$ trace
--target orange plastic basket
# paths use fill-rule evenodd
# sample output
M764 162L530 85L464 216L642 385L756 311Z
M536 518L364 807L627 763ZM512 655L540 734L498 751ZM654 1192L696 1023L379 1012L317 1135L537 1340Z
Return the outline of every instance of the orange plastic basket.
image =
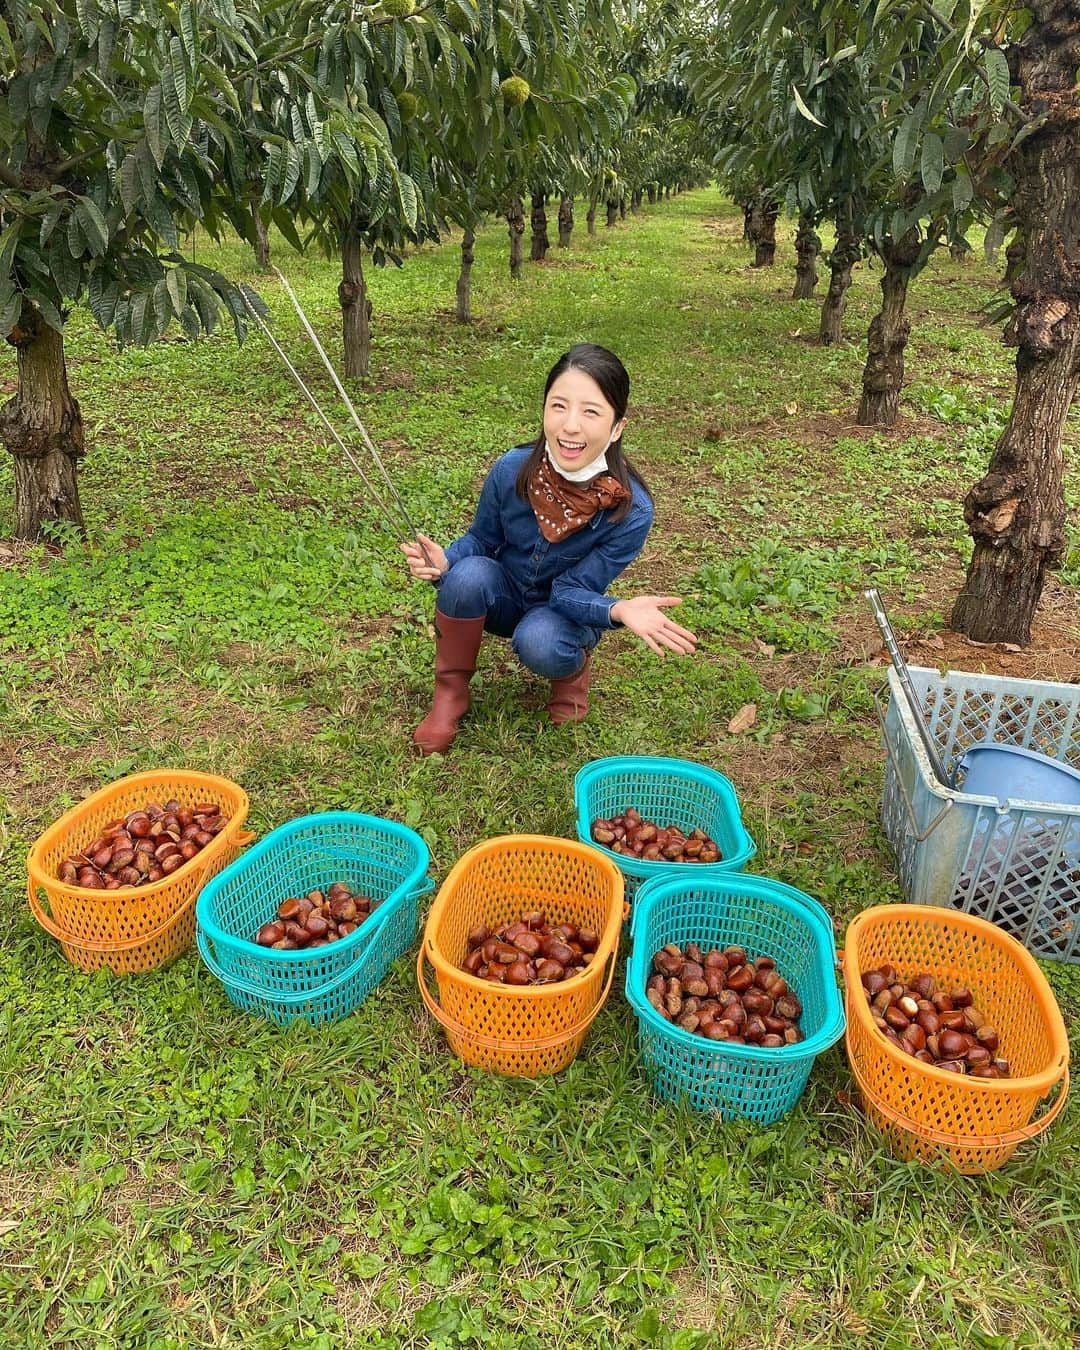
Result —
M190 945L195 931L195 901L205 882L238 856L240 849L255 837L243 829L249 807L248 796L236 783L212 775L169 769L132 774L98 790L58 819L33 845L27 859L29 906L39 924L60 942L66 959L87 972L107 966L118 974L150 971L175 957ZM214 802L230 820L204 849L166 878L134 889L106 891L65 884L58 879L58 868L63 859L91 844L107 823L155 799L163 802L172 798L189 807L202 802ZM42 904L38 890L45 891L47 906Z
M865 1108L899 1157L951 1164L960 1172L974 1174L995 1170L1009 1159L1019 1144L1044 1132L1062 1110L1068 1091L1068 1043L1063 1019L1045 977L1024 947L996 926L976 917L935 906L879 905L860 914L847 928L843 961L846 990L846 1049ZM877 1031L861 985L861 974L889 962L907 980L927 971L942 983L966 985L1001 1037L1000 1053L1011 1062L1014 1077L1000 1080L969 1079L921 1062L897 1049ZM1057 1098L1036 1120L1039 1103L1060 1083Z
M590 846L559 838L515 834L490 840L464 853L446 878L431 908L417 962L418 987L429 1011L444 1026L451 1049L467 1063L509 1076L533 1077L557 1072L574 1060L592 1021L606 1000L613 976L620 932L626 913L623 877L616 865ZM495 929L537 909L551 922L590 927L600 935L597 951L585 970L558 984L517 988L488 982L459 969L468 951L466 938L469 930L482 923ZM438 1001L426 984L425 958L435 970Z

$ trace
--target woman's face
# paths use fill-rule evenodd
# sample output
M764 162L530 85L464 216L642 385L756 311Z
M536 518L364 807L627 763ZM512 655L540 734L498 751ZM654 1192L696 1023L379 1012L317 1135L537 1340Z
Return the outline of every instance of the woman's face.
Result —
M608 403L596 381L582 370L570 369L561 374L552 385L544 405L543 428L550 454L557 468L570 471L582 470L603 454L610 441L619 437L625 425L625 417L616 422L614 408Z

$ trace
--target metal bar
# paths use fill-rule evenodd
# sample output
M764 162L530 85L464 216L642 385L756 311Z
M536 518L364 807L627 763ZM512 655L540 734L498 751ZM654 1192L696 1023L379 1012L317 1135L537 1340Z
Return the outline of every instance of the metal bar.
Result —
M951 786L940 756L928 728L905 661L896 642L893 631L876 588L871 587L864 592L907 700L932 769L940 784L947 788Z
M941 809L929 823L925 830L920 830L919 824L911 797L904 782L901 766L889 735L886 716L883 712L880 700L877 694L873 693L872 698L881 728L885 748L896 778L897 786L906 809L915 841L920 843L933 834L955 804L952 798L946 799Z
M327 355L290 284L280 270L274 266L273 270L285 289L308 335L319 354L350 414L355 425L359 431L367 449L383 474L392 496L412 535L419 541L419 532L413 523L393 481L371 439L333 365ZM421 542L420 547L429 566L435 567L433 561Z
M366 475L362 467L352 454L277 340L268 325L258 313L241 286L239 290L246 307L277 353L340 449L359 474L377 506L383 512L383 524L391 523L391 533L397 534L392 514Z

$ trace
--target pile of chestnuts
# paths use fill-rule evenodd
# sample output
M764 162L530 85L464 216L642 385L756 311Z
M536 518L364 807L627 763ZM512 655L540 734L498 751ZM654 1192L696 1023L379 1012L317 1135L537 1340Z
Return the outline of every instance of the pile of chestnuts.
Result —
M604 845L616 853L654 861L698 863L716 863L722 856L719 845L702 830L696 828L685 834L676 826L663 826L642 817L637 809L631 806L612 818L597 818L590 824L593 841Z
M550 924L543 913L532 912L494 931L483 924L473 928L467 935L468 954L462 964L462 969L485 980L516 986L557 983L569 978L587 965L599 945L599 935L594 931L568 923Z
M369 915L379 908L382 902L353 892L346 881L336 881L325 891L314 889L303 896L289 897L279 905L276 918L262 925L254 937L257 944L279 950L292 950L325 946L346 937L357 929Z
M684 1030L711 1040L771 1048L798 1043L804 1038L798 1024L803 1004L780 974L773 959L763 954L752 961L744 948L736 945L705 951L692 941L684 946L669 944L653 955L653 973L646 982L646 999L661 1017Z
M155 801L110 822L88 848L64 859L59 865L58 876L62 882L88 889L128 889L155 882L173 873L207 846L228 824L229 819L216 803L200 803L188 808L174 799L162 805Z
M1010 1061L999 1057L999 1033L975 1006L970 989L956 985L946 991L930 973L921 973L906 983L891 965L885 964L860 976L876 1028L887 1040L919 1061L950 1072L988 1079L1011 1077Z

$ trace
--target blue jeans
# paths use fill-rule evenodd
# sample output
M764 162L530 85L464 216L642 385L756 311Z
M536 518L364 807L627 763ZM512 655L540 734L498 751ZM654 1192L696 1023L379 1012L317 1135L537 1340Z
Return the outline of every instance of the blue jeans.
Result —
M540 677L552 680L572 676L580 670L585 656L599 641L603 630L582 625L554 611L546 604L527 605L516 583L498 561L485 556L468 556L455 563L443 577L438 588L437 609L451 618L485 618L485 631L511 639L514 652L523 665Z

